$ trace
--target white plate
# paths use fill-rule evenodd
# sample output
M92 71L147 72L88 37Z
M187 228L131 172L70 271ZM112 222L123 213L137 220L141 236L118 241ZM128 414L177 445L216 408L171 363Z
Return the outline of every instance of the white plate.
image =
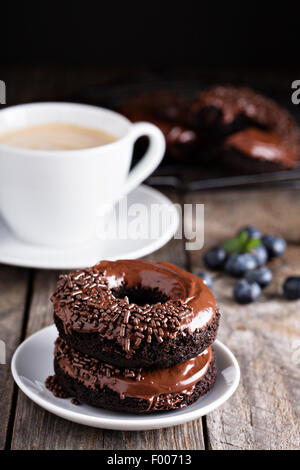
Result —
M94 265L101 259L113 260L120 259L135 259L149 254L157 250L167 243L177 230L179 221L178 213L172 202L165 196L157 190L144 185L143 184L129 194L127 203L129 208L130 204L138 203L143 204L148 208L152 205L159 205L161 209L160 220L167 220L167 223L159 225L157 234L151 239L107 239L103 240L99 239L94 240L84 245L59 248L52 248L32 245L18 239L7 227L1 218L0 221L0 263L27 267L53 269L72 269L81 268ZM125 221L121 217L119 222L118 210L116 210L116 218L110 222L123 224L130 222L128 217Z
M20 345L15 352L12 361L12 372L14 379L23 392L36 403L47 410L61 417L77 423L100 428L120 430L145 430L162 428L176 425L196 419L214 410L226 401L234 392L238 385L240 377L239 365L233 353L223 344L217 340L214 345L217 361L217 377L216 382L212 390L192 405L183 409L140 416L132 415L125 413L109 411L82 404L78 406L72 404L70 399L63 399L57 398L45 388L44 381L48 376L53 374L53 344L57 336L57 331L54 324L41 330L31 336Z

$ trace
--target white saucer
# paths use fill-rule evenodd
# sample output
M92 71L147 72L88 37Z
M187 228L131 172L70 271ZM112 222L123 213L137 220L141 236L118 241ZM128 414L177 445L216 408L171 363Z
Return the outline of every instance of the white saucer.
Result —
M139 203L149 207L153 205L159 206L161 210L160 220L166 219L169 223L161 224L158 228L158 233L151 239L104 239L96 239L86 244L60 248L51 248L40 246L31 245L18 239L7 227L1 218L0 221L0 263L27 267L53 269L75 269L93 265L102 259L112 260L121 259L135 259L149 254L160 248L169 241L176 231L178 227L179 219L178 213L175 207L169 199L157 190L144 185L141 185L128 195L128 206L135 203ZM118 210L116 210L116 217L113 222L125 225L129 218L123 220L118 218Z
M211 391L189 407L183 409L140 416L131 415L127 413L109 411L82 404L78 406L72 404L70 399L63 399L57 398L45 388L44 381L48 376L53 374L53 344L57 336L57 331L54 324L41 330L31 336L20 345L15 352L12 361L12 374L17 384L26 395L36 403L47 410L61 417L77 423L100 428L120 430L145 430L162 428L176 425L196 419L212 411L224 403L234 392L238 385L240 377L240 370L236 359L232 352L223 344L217 340L214 345L217 361L217 377L215 385Z

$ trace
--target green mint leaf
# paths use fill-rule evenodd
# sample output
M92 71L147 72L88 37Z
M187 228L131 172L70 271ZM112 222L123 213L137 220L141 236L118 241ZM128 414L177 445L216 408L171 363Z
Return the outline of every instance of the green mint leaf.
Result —
M230 239L223 243L222 247L226 250L225 251L231 254L235 254L249 252L261 245L261 240L257 238L248 238L248 234L246 231L242 231L236 238Z
M245 251L249 252L261 245L261 240L257 238L252 238L248 240L245 247Z
M239 241L241 245L241 247L244 247L246 244L248 240L248 235L247 231L243 231L239 233L238 238Z

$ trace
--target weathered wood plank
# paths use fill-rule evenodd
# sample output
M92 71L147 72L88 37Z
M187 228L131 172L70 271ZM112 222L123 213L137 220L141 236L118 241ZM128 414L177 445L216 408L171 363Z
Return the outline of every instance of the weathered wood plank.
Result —
M256 225L264 231L284 236L289 245L287 251L282 260L270 263L275 279L258 302L245 306L240 306L232 301L232 289L235 281L224 274L214 274L215 278L213 290L222 309L222 318L219 336L235 353L241 366L241 383L235 395L219 409L207 416L207 424L209 445L214 449L300 449L300 428L299 423L300 405L300 302L287 302L281 296L281 288L284 278L289 275L300 274L300 223L299 214L300 192L295 190L287 190L283 190L201 193L187 196L186 202L205 203L205 249L220 243L231 236L243 225L252 224ZM202 260L204 249L197 252L190 251L191 269L205 269Z
M9 267L4 265L0 265L0 340L4 342L6 355L5 364L3 364L5 358L1 358L0 365L0 414L1 418L0 435L0 450L5 447L8 430L10 415L14 413L13 393L14 389L14 383L11 375L10 368L11 358L13 353L20 341L22 330L25 305L28 286L29 274L28 270Z
M12 449L204 449L204 444L201 420L181 426L149 432L118 432L85 427L56 417L38 407L28 399L23 393L19 392L18 397L12 444ZM47 325L52 323L52 309L49 300L50 295L54 288L58 273L54 272L38 271L35 278L33 296L26 333L27 336ZM171 261L182 267L186 267L186 257L181 240L172 240L170 243L157 252L146 258L158 261ZM30 434L26 431L30 429Z

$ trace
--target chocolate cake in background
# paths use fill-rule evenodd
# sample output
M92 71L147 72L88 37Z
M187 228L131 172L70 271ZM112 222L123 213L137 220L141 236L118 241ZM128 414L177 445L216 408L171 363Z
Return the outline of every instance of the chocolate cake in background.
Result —
M216 377L216 365L212 346L217 333L220 315L214 297L202 279L169 263L152 263L141 260L125 260L113 262L103 261L96 266L61 276L51 299L54 307L54 320L59 332L59 337L55 343L54 360L55 376L47 378L46 385L58 398L71 397L93 406L135 413L143 413L181 408L192 403L212 388Z
M123 105L121 112L133 121L148 120L160 127L165 136L167 144L167 153L170 157L185 161L191 161L223 165L230 168L239 173L255 173L260 172L293 169L297 167L300 156L300 147L299 128L291 115L274 101L247 87L215 86L199 92L193 99L185 99L173 93L154 93L140 96L132 99Z

